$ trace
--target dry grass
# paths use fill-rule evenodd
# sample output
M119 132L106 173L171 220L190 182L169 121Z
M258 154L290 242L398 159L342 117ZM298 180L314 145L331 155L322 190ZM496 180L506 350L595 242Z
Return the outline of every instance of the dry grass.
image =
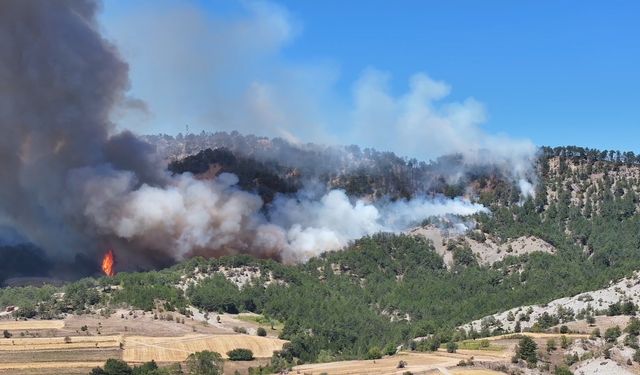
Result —
M16 330L29 330L52 329L60 329L64 327L64 320L28 320L26 321L0 321L0 330L7 330L11 331Z
M565 336L569 338L587 338L591 335L587 334L581 334L569 333L565 334L557 333L543 333L521 332L523 333L509 334L501 336L497 336L482 338L491 341L504 340L519 339L520 336L528 336L535 339L539 339L558 338L562 336Z
M104 365L104 362L80 362L71 361L67 362L46 362L24 363L0 363L0 370L15 369L53 369L76 368L91 368Z
M98 361L105 361L110 358L121 358L123 352L118 348L84 348L80 349L69 349L51 350L29 351L0 351L0 363L20 363L47 362Z
M144 362L152 360L160 362L176 362L185 360L189 354L199 351L208 350L218 352L225 358L228 351L238 348L246 348L251 350L256 358L262 358L271 357L274 350L280 350L287 341L278 339L245 335L186 335L188 336L170 338L164 337L131 336L126 338L123 359L128 362Z
M66 343L63 337L33 338L20 338L0 339L0 351L33 351L55 349L97 348L118 347L121 340L121 336L71 336L71 342Z
M425 373L429 372L438 373L447 373L447 368L454 366L462 359L467 359L466 355L437 352L435 353L403 353L374 361L369 360L344 361L327 363L304 365L294 367L293 371L308 374L318 374L325 373L341 375L372 374L384 374L391 375L402 374L407 371L414 373ZM407 367L398 370L397 366L400 360L407 362Z

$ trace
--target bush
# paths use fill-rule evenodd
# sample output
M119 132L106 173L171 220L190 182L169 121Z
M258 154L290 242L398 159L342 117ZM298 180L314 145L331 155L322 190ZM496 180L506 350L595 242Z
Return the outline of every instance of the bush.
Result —
M266 331L263 327L259 327L257 330L257 335L263 337L267 336L267 332Z
M569 330L567 326L566 325L562 325L560 328L560 332L561 334L565 334L569 333Z
M559 366L555 368L554 375L573 375L573 374L569 369L568 367L564 366Z
M451 341L450 340L447 344L446 348L448 353L454 353L457 351L458 347L458 346L455 342Z
M365 359L369 360L373 360L382 358L382 354L381 350L377 347L373 347L369 349L365 357Z
M231 361L250 361L254 359L254 358L253 354L251 350L242 348L237 348L239 349L234 349L228 352L227 351L227 355Z
M605 333L604 337L607 342L612 343L616 342L617 338L621 336L621 331L619 326L614 326L616 327L611 327L606 330Z
M396 344L390 343L386 345L384 349L384 354L390 356L396 354L397 350Z
M12 335L8 330L4 330L3 333L4 338L8 338L7 339L12 337Z
M557 348L555 339L551 338L547 341L547 352L555 351Z
M567 349L568 347L572 342L572 340L568 338L569 337L563 335L562 337L561 335L561 346L563 349Z
M237 333L246 334L247 332L246 328L237 326L234 326L233 329L233 331Z
M635 317L631 317L627 325L624 330L624 332L637 336L640 335L640 320Z

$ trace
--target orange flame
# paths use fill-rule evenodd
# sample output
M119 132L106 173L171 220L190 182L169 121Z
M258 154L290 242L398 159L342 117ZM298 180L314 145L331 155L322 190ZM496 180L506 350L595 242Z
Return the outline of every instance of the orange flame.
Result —
M102 269L104 273L108 276L114 276L115 274L115 268L114 270L115 262L115 258L114 254L112 250L108 250L105 254L102 260Z

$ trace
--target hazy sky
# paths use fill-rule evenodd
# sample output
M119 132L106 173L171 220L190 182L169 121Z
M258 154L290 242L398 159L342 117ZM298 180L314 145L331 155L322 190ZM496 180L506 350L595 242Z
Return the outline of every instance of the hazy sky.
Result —
M477 127L494 138L505 135L518 140L527 139L538 145L575 145L640 151L640 42L640 2L630 1L346 1L280 1L276 2L147 0L143 1L105 1L102 24L131 65L132 95L147 102L150 113L127 111L121 121L139 132L179 132L188 123L193 131L237 130L310 140L322 140L352 143L364 136L369 144L379 147L387 131L410 125L397 123L417 113L407 103L417 96L421 99L438 121L452 122L457 130ZM362 127L361 120L381 119L377 129ZM388 108L381 114L370 109Z

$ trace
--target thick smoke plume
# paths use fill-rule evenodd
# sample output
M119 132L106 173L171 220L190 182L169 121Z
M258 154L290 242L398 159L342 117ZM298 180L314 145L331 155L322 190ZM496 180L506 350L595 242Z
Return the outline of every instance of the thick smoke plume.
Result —
M464 215L484 211L483 207L464 200L421 199L376 205L362 201L353 202L341 191L331 191L319 197L304 191L294 197L279 197L267 208L259 196L237 189L235 175L223 174L212 181L199 180L188 174L169 176L149 145L127 132L116 133L110 116L114 110L132 101L125 95L128 85L128 67L115 48L99 34L96 22L96 3L88 0L34 1L4 0L0 10L0 128L3 134L0 144L0 179L0 215L4 222L57 258L69 260L81 253L94 260L108 248L115 247L121 262L129 267L151 266L197 254L210 256L235 253L248 253L298 262L325 250L340 248L353 239L380 231L397 231L428 216L454 213Z

